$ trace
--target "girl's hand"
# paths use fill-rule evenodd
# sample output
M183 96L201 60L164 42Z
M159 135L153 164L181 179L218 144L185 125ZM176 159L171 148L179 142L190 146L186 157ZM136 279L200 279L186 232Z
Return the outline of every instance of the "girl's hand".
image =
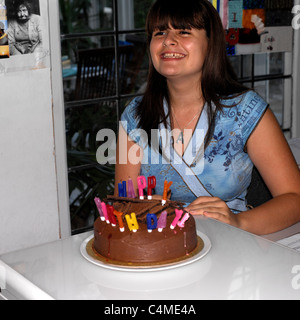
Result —
M239 223L238 220L237 215L233 214L224 201L219 198L215 197L200 197L189 205L186 209L190 214L195 215L202 215L209 218L217 220L224 223L229 224L236 227L239 227Z

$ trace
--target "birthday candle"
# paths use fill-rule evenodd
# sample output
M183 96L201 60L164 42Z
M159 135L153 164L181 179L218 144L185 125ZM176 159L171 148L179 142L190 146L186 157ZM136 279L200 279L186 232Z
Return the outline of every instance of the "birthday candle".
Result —
M182 219L177 224L180 228L184 228L185 224L185 223L190 217L189 213L186 213Z
M144 193L143 191L146 187L146 178L143 176L139 176L137 179L139 192L139 196L142 201L144 198Z
M115 210L114 209L113 213L116 217L118 221L120 231L123 232L125 231L125 229L122 217L123 213L121 212L119 212Z
M119 197L124 197L124 188L122 182L120 182L119 184L118 182L118 187Z
M163 197L162 201L162 205L165 205L167 201L167 198L168 192L170 188L173 183L171 180L168 184L167 180L165 180L164 185Z
M152 177L148 177L148 193L147 191L148 199L151 200L152 198L152 191L156 186L156 177L154 176L150 176Z
M126 181L124 181L122 182L123 188L123 197L127 197L127 192Z
M125 216L128 226L129 230L133 232L137 232L137 231L139 228L138 221L137 223L136 215L135 213L131 213L130 217L128 214Z
M107 206L106 204L107 210L108 218L111 223L111 224L114 228L117 224L116 217L115 219L114 213L113 215L114 210L113 206L107 204Z
M110 221L108 216L106 204L103 202L101 202L102 211L104 215L105 219L108 225L109 223L110 225Z
M157 227L159 232L162 232L165 227L166 229L167 217L167 211L163 211L160 216L160 217L158 221Z
M96 197L95 196L94 200L97 207L98 211L100 215L100 219L103 221L105 221L105 219L102 209L101 202L100 198Z
M131 178L129 178L128 181L128 197L130 198L134 198L132 199L136 198L136 195L134 189L133 182Z
M183 213L183 210L181 210L175 209L175 212L176 216L171 225L170 226L171 229L175 229L175 228Z
M147 214L147 228L149 233L150 233L157 228L157 216L154 214Z

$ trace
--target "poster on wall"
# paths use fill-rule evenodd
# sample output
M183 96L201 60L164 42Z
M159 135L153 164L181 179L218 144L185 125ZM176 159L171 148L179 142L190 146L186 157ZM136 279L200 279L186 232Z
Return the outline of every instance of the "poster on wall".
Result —
M292 50L293 37L292 20L293 18L292 11L294 0L282 0L278 1L272 0L210 0L219 13L225 30L227 45L227 51L228 55L232 55L273 52L286 52Z
M8 36L6 32L7 28L7 14L6 7L3 3L3 2L4 1L0 2L0 59L5 59L9 58L9 53Z
M0 0L0 27L2 35L5 35L6 47L8 50L7 55L3 55L4 59L0 59L0 73L19 71L31 69L50 68L49 42L48 15L47 9L48 7L47 1L43 0Z

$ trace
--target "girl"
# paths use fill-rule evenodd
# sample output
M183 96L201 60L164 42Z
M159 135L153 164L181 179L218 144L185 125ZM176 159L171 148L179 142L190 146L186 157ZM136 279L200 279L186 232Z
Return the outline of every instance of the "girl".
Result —
M183 1L157 0L148 14L147 26L148 42L151 58L147 88L143 97L134 99L126 109L122 116L117 150L116 183L131 177L137 189L136 180L139 175L156 177L157 181L156 193L162 194L165 180L172 181L172 200L181 200L189 204L186 210L195 215L203 215L257 234L267 234L283 229L300 221L300 172L278 124L267 104L258 94L238 83L226 56L224 30L218 14L212 5L206 0L187 0ZM254 165L258 169L273 196L271 200L253 209L248 210L246 197ZM169 135L165 136L161 133L168 131ZM163 142L171 140L170 144Z

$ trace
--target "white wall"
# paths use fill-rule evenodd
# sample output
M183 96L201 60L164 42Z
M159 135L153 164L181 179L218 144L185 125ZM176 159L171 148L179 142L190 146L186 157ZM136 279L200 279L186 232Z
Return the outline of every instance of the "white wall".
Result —
M0 123L1 132L0 137L0 157L1 161L0 172L0 253L18 249L57 239L59 238L59 222L57 202L57 196L53 131L51 96L50 69L42 69L41 70L17 72L0 76L1 90Z
M49 66L40 62L35 56L36 65L32 68L18 68L23 64L28 65L31 56L20 58L13 57L0 61L0 221L0 255L9 252L53 241L69 234L69 218L67 208L67 197L66 160L64 144L65 139L62 95L57 94L61 89L59 72L60 60L54 62L54 57L60 59L59 53L59 38L45 38L50 41L45 45ZM42 0L43 6L43 16L47 22L55 23L56 27L54 33L59 34L57 7L57 1L50 0L49 7L46 2ZM55 52L53 56L50 55L50 43ZM49 12L55 16L48 19ZM50 30L49 23L45 30Z

